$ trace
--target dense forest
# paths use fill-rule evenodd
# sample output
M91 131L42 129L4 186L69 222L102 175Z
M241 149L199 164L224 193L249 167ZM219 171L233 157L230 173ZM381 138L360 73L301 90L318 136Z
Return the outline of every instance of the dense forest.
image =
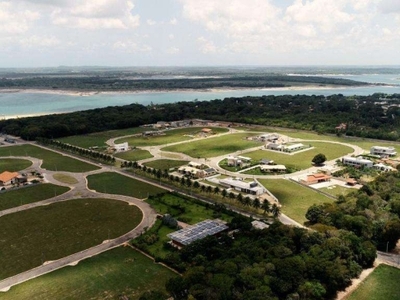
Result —
M306 215L312 228L323 231L328 231L337 228L350 231L365 241L370 241L379 249L384 251L393 249L400 237L400 176L399 172L391 172L380 175L372 182L362 187L358 192L354 192L345 197L340 196L337 202L318 205L314 205L309 208Z
M166 285L167 290L173 295L174 299L273 299L333 299L337 291L346 288L353 278L359 275L363 267L371 266L375 258L375 249L372 244L364 241L351 232L339 230L333 230L328 233L320 233L299 228L286 226L278 222L271 225L268 229L260 230L252 229L248 219L243 217L235 217L229 226L240 230L234 234L234 239L228 235L223 235L219 237L209 237L191 244L174 255L175 261L186 265L186 270L182 276L170 280Z
M26 118L14 119L0 121L0 131L7 134L16 135L28 140L33 140L38 137L53 138L91 133L108 130L134 127L159 121L172 121L193 118L274 126L308 130L313 130L320 133L333 133L370 138L390 140L400 140L398 130L400 126L400 95L395 94L391 95L375 94L368 96L357 96L347 97L340 94L325 97L321 95L294 95L230 98L221 100L180 102L176 103L144 106L139 104L134 104L117 107L108 107L70 113ZM345 128L335 129L340 124L345 124Z
M160 79L156 78L148 79L142 79L132 78L128 76L112 76L108 75L98 76L62 76L58 75L48 76L26 76L15 78L11 78L3 77L0 81L0 88L15 89L40 89L90 91L131 91L154 90L171 90L194 89L225 88L261 88L286 87L304 85L325 85L358 86L367 85L367 83L353 81L345 79L320 77L314 76L298 76L276 75L242 76L195 78L180 78Z

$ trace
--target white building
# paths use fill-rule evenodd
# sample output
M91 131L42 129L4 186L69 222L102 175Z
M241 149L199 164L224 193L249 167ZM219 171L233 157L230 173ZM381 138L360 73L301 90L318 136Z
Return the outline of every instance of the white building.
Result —
M361 167L372 168L373 166L373 162L367 159L365 159L354 157L345 157L341 160L343 164L352 166L360 168Z
M397 154L397 153L393 147L388 147L376 146L372 146L370 150L370 154L384 156L396 156Z
M373 165L373 168L379 171L386 172L395 171L397 170L393 168L393 167L385 165L381 163L380 163Z
M260 195L266 192L265 188L261 186L256 182L247 182L240 180L236 180L232 178L226 178L218 181L221 185L226 187L235 189L237 191L253 195Z
M114 144L113 148L114 148L116 152L128 151L129 149L129 147L128 142L123 143L119 144Z

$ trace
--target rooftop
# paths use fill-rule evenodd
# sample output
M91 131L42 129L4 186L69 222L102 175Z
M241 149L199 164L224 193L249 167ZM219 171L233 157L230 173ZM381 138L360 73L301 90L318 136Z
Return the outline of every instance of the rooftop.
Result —
M17 172L12 172L4 171L4 172L0 174L0 180L1 182L5 182L9 181L18 176L19 176L19 173Z

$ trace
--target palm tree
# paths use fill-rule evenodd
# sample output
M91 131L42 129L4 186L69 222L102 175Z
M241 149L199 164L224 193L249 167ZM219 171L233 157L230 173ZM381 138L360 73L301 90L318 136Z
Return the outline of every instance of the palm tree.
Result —
M214 189L214 194L218 195L220 193L220 189L217 185Z
M232 192L230 192L228 196L231 200L232 200L236 198L235 194Z
M268 212L269 214L270 210L270 204L268 200L264 199L264 200L261 205L261 210L262 208L264 212L262 213L265 214Z
M236 198L239 203L243 205L244 205L244 201L243 196L241 193L239 193Z
M280 217L279 216L281 212L280 209L280 207L278 206L274 203L271 208L271 212L274 218Z
M256 209L254 210L258 210L261 206L260 200L257 198L255 198L252 203L252 206Z
M206 188L206 186L205 185L201 185L201 192L205 192Z
M223 189L221 193L223 198L225 198L227 196L228 192L227 193L226 189Z
M207 186L206 191L207 193L211 193L212 189L212 187L211 186Z
M193 187L197 189L201 186L200 185L198 181L194 181L193 186Z
M248 196L246 196L243 200L243 205L248 207L251 206L252 202L250 197Z

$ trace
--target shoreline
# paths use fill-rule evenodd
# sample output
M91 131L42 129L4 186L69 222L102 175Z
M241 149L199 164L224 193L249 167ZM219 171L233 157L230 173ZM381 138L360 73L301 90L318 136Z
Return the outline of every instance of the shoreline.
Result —
M100 91L90 90L86 91L70 90L34 89L28 88L30 89L0 89L0 94L16 93L19 94L47 94L71 96L81 96L83 97L97 95L115 95L122 94L120 95L135 94L152 94L174 92L189 93L198 92L202 93L211 92L219 93L220 92L225 92L246 90L253 91L289 91L298 90L300 91L310 89L320 90L333 89L339 89L337 90L352 88L356 89L364 86L350 86L328 85L321 86L319 85L306 85L302 86L278 87L256 87L218 88L192 89L182 89L138 90L114 91ZM375 86L373 83L371 86Z

